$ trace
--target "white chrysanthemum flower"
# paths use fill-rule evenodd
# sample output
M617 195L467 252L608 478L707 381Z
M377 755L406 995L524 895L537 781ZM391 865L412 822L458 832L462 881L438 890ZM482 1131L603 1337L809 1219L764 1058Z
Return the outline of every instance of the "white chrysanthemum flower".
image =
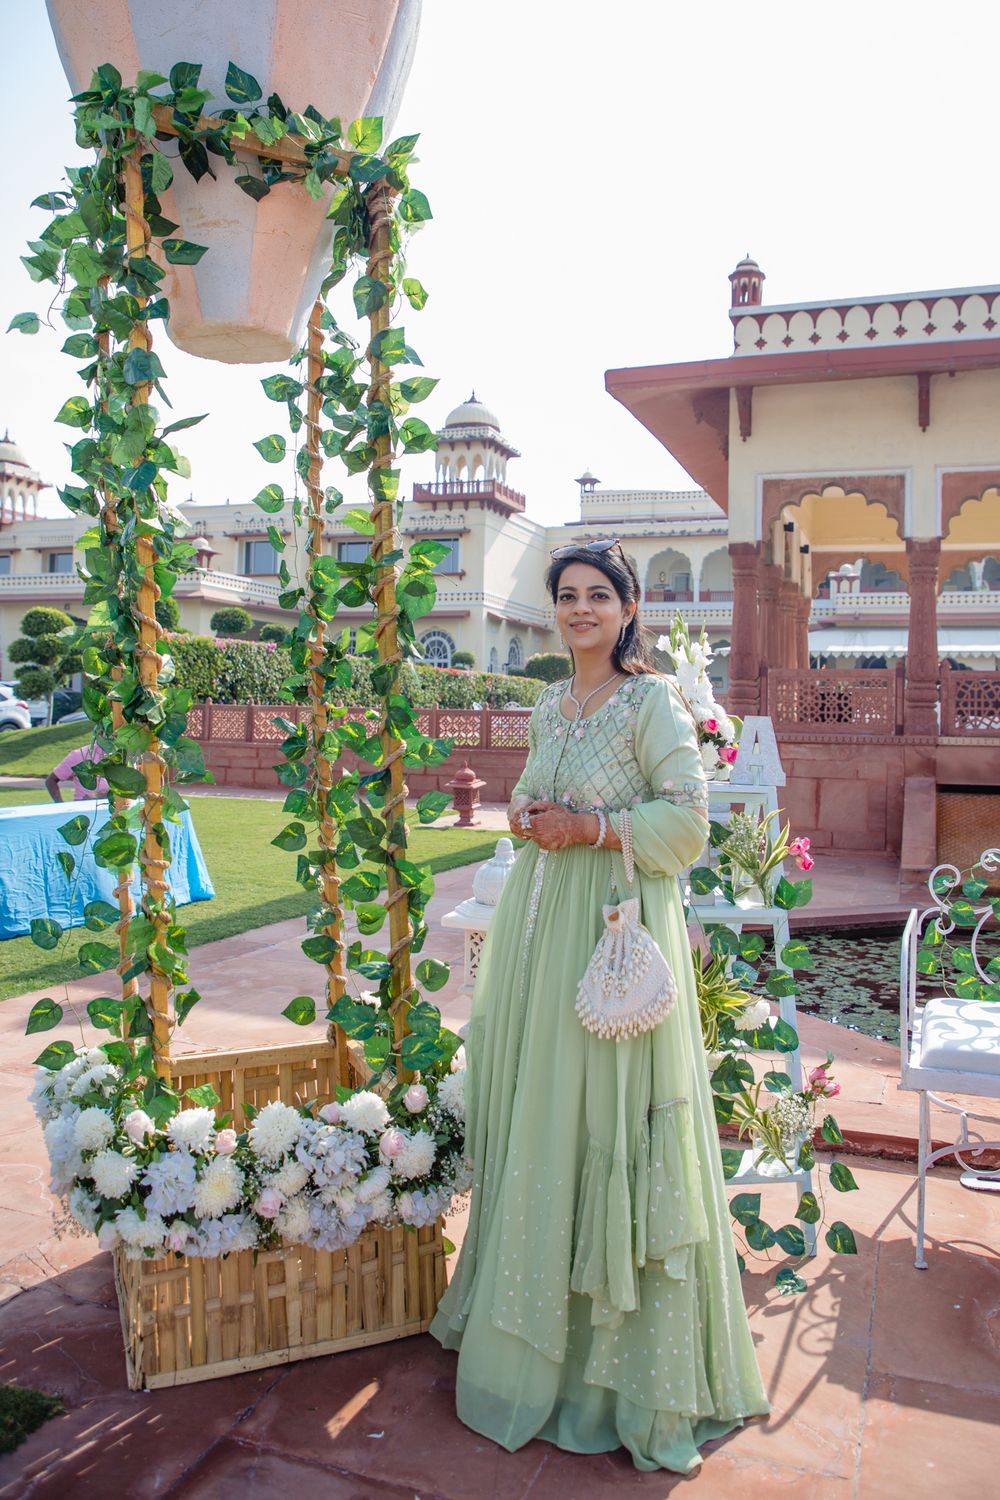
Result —
M722 711L718 716L720 732L725 740L730 744L734 741L736 733L735 725L731 717Z
M745 1007L737 1016L734 1023L737 1030L744 1031L756 1031L766 1024L770 1016L770 1006L766 999L760 998Z
M165 1216L183 1214L192 1206L196 1183L195 1162L190 1152L182 1149L166 1153L148 1164L141 1179L141 1184L150 1190L145 1204L147 1211Z
M717 747L711 743L705 743L700 747L700 751L703 767L706 772L714 771L720 763L720 758Z
M310 1227L310 1201L304 1193L291 1198L284 1204L275 1221L275 1227L286 1243L293 1244L300 1244L304 1242Z
M407 1180L427 1175L433 1168L436 1155L436 1146L433 1136L424 1130L417 1130L406 1142L402 1150L392 1161L393 1175Z
M68 1202L69 1212L76 1221L86 1232L93 1233L97 1229L100 1204L81 1184L77 1184L69 1193Z
M97 1106L92 1106L83 1110L76 1119L75 1132L75 1143L80 1151L95 1151L108 1144L114 1136L115 1130L113 1119L107 1111Z
M92 1178L97 1194L101 1197L111 1199L123 1197L128 1191L137 1173L137 1162L110 1148L98 1152L86 1166L85 1173Z
M448 1074L438 1085L435 1103L440 1110L459 1121L463 1121L465 1117L465 1100L464 1096L465 1080L465 1069Z
M136 1210L130 1207L119 1211L115 1218L115 1226L126 1249L127 1257L131 1259L143 1258L146 1252L162 1253L167 1229L165 1222L158 1214L148 1214L143 1219Z
M103 1054L99 1054L100 1061L94 1065L90 1066L75 1079L70 1088L70 1097L81 1098L94 1089L107 1093L120 1076L117 1068L109 1062Z
M256 1155L266 1162L276 1165L284 1155L292 1151L302 1131L303 1119L295 1109L279 1101L272 1101L263 1107L252 1122L249 1133L250 1144Z
M371 1091L363 1090L356 1093L342 1103L343 1120L348 1126L365 1134L372 1134L381 1132L389 1121L389 1111L383 1099Z
M193 1108L181 1110L169 1120L167 1127L167 1135L176 1146L197 1152L205 1150L210 1143L216 1122L214 1111L207 1108Z
M386 1223L392 1220L394 1213L394 1201L389 1191L383 1191L365 1204L370 1222Z
M361 1203L369 1204L383 1194L388 1189L391 1178L390 1170L387 1166L379 1165L370 1170L366 1176L356 1187L356 1196Z
M310 1174L308 1166L298 1160L293 1159L285 1163L277 1172L270 1175L267 1180L267 1185L275 1188L286 1198L291 1198L300 1192L307 1184Z
M209 1161L195 1187L192 1206L199 1217L208 1218L218 1217L236 1208L240 1202L244 1185L244 1175L232 1158L215 1156Z

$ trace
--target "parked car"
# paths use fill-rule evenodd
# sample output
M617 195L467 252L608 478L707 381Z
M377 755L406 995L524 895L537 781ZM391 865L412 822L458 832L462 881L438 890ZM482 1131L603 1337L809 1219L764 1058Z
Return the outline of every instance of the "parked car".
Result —
M79 708L81 701L81 695L78 691L68 688L58 688L53 695L53 706L52 723L57 723L68 714ZM48 723L48 704L45 698L23 700L15 681L0 682L0 689L8 689L13 697L27 702L32 727Z
M55 724L61 725L69 723L82 722L88 719L87 713L82 708L62 714L58 719L54 720Z
M31 727L31 717L28 702L22 698L17 697L14 690L6 684L0 684L0 733L12 730L23 730Z

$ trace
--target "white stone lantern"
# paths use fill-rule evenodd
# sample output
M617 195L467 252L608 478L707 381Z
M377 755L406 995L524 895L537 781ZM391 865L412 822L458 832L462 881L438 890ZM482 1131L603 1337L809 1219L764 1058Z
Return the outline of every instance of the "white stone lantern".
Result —
M478 869L473 881L473 894L441 918L441 926L460 929L465 932L464 955L464 979L459 992L472 995L485 937L504 886L516 859L513 843L507 836L498 840L494 855Z
M203 65L199 86L213 93L205 112L229 106L224 83L229 60L253 75L262 86L264 99L276 92L289 108L304 110L309 104L346 124L362 116L382 116L387 133L395 116L410 67L419 24L421 0L356 0L349 6L286 0L73 0L46 0L60 56L73 92L86 89L97 66L110 61L130 83L141 69L167 74L178 60ZM172 308L167 332L174 343L189 353L229 363L282 362L299 347L328 263L332 229L325 217L333 187L315 201L301 184L281 183L258 203L235 185L235 172L220 158L213 163L218 176L195 181L178 161L172 186L161 197L164 214L179 224L179 236L209 248L196 266L167 265L162 289ZM176 143L164 147L171 157L178 155ZM256 175L255 158L247 158L249 171Z

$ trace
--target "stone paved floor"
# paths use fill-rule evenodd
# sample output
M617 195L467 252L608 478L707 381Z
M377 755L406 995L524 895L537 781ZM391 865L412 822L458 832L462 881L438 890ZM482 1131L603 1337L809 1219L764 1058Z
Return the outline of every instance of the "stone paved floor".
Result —
M820 1252L806 1296L781 1300L758 1274L745 1281L752 1326L774 1405L773 1417L717 1444L700 1473L688 1480L636 1474L622 1455L578 1458L537 1442L511 1456L461 1427L453 1412L454 1359L426 1337L156 1394L127 1392L110 1261L83 1238L56 1238L40 1137L25 1100L38 1039L23 1037L28 995L0 1008L0 1376L64 1393L69 1409L0 1464L0 1497L77 1499L157 1496L220 1500L301 1492L329 1500L485 1500L489 1497L578 1500L634 1494L660 1497L689 1482L704 1496L917 1500L946 1490L950 1500L975 1500L992 1493L1000 1456L1000 1197L967 1193L950 1169L935 1170L929 1189L930 1270L912 1269L914 1183L911 1157L916 1114L913 1096L898 1094L895 1049L808 1017L800 1025L808 1059L834 1051L844 1089L839 1116L855 1149L872 1154L851 1161L861 1189L841 1209L857 1232L860 1255L850 1260ZM178 1038L178 1051L302 1040L279 1010L317 974L299 952L301 924L295 920L198 949L194 965L204 997ZM817 867L817 898L831 914L852 921L879 900L899 902L892 872L861 862L827 860ZM450 1025L466 1019L469 1001L460 992L461 935L436 926L441 914L469 892L471 871L442 874L430 912L434 952L456 963L451 983L438 997ZM104 991L97 976L69 987L77 1004Z

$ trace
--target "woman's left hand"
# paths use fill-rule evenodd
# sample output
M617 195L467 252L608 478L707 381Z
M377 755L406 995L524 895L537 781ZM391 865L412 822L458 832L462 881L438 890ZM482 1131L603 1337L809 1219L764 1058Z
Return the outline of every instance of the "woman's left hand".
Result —
M551 851L565 848L575 844L591 842L597 835L595 830L591 835L590 822L596 822L593 815L575 812L560 804L542 801L533 801L527 810L531 818L531 838L540 848Z

